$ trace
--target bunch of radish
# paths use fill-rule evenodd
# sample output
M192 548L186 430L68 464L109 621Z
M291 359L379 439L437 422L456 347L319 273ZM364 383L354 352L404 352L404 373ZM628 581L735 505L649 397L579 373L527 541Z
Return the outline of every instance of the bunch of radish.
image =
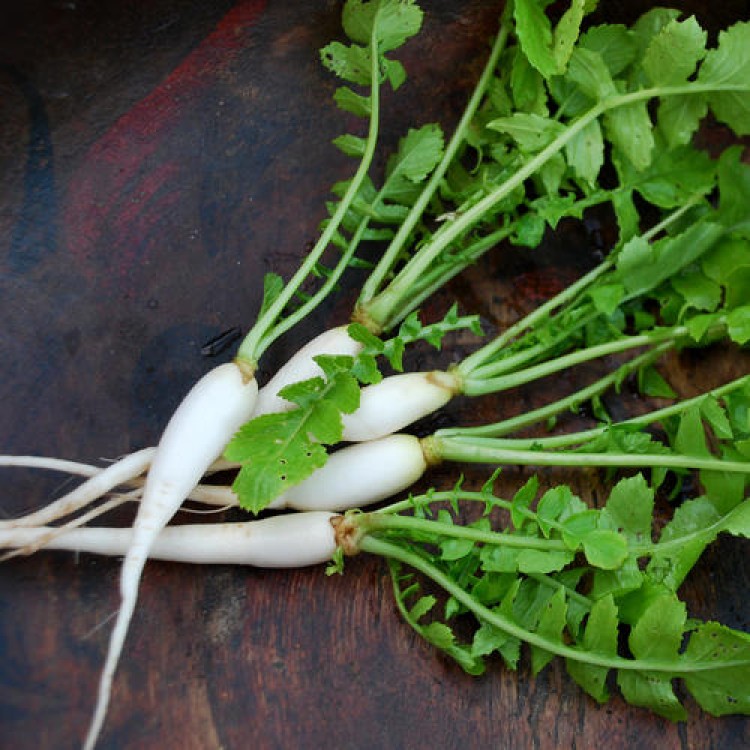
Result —
M232 361L215 367L196 383L173 414L156 448L145 448L102 468L54 459L2 456L0 466L29 466L81 475L86 480L45 509L0 524L0 547L27 553L45 546L124 556L120 580L121 597L85 747L94 748L105 720L114 676L137 600L141 574L149 557L187 562L289 567L322 563L341 552L370 551L414 563L414 555L393 551L377 532L412 527L400 514L418 506L401 505L382 515L341 516L339 512L379 503L411 487L434 464L444 462L650 469L655 477L690 470L748 476L745 433L720 434L720 449L698 449L684 436L691 425L718 427L717 408L750 402L747 377L640 417L618 422L603 413L588 431L543 437L507 437L531 426L547 424L573 408L593 402L634 374L651 373L658 357L676 348L706 346L720 340L741 346L750 340L750 307L744 302L740 278L720 269L741 267L750 253L747 204L735 196L749 184L748 169L734 149L715 160L689 144L707 111L741 135L750 134L750 121L740 103L750 101L750 62L728 71L725 59L750 46L750 25L739 23L726 32L715 49L696 51L671 78L659 79L658 56L679 38L701 36L696 21L657 10L629 35L616 61L604 40L606 25L583 33L588 7L574 2L553 27L544 13L547 3L531 0L507 4L484 70L449 142L435 124L406 133L378 189L371 174L378 143L381 85L400 86L404 69L389 55L420 30L422 11L412 2L349 0L342 18L350 44L335 42L321 51L324 64L346 82L336 95L340 107L367 120L366 136L343 135L337 145L360 160L352 179L334 188L337 199L316 243L290 281L267 276L262 309ZM440 321L423 323L417 308L464 268L508 239L518 246L533 246L564 217L575 219L596 204L611 204L621 238L598 267L457 363L426 372L403 372L403 351L423 340L440 348L444 338L463 328L480 335L477 317L452 310ZM608 375L533 413L487 425L452 426L420 439L403 431L457 397L480 398L599 360L614 362ZM261 357L278 338L312 314L369 245L380 248L349 321L316 336L259 388L255 377ZM301 511L240 523L167 526L187 499L221 507ZM85 525L120 502L139 502L132 529L110 529ZM694 124L680 128L669 116L671 106L696 101ZM514 89L522 70L548 101L544 105ZM640 450L615 449L616 437L626 432L644 437ZM716 297L701 306L694 302L697 273ZM617 184L598 183L606 158L613 159ZM660 218L644 227L633 194ZM203 478L227 470L237 475L231 488ZM333 266L320 274L321 259L332 246L340 251ZM674 423L683 425L659 440L646 429ZM660 131L653 137L647 106L658 105ZM463 597L426 564L421 568L457 597ZM679 180L664 191L679 160L688 164ZM299 292L313 276L325 279L309 296ZM533 40L547 27L554 32L541 46ZM479 164L472 180L466 170L470 156ZM724 526L733 534L739 525L734 516ZM471 542L497 542L470 532ZM576 661L566 646L553 651ZM436 538L455 533L440 525ZM652 136L648 150L637 138Z

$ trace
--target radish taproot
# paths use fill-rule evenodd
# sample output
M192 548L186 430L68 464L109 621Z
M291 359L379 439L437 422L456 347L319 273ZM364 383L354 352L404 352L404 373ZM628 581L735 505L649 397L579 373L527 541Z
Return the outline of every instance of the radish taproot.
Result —
M335 535L330 520L335 514L322 511L312 511L245 522L210 524L186 524L164 528L156 536L150 547L149 558L199 564L247 565L270 568L304 567L329 562L336 549ZM17 547L34 547L41 542L46 549L57 549L115 556L126 555L133 545L134 529L90 527L60 530L55 527L28 527L0 530L0 548Z
M132 536L123 562L120 579L121 603L111 636L100 682L96 706L84 747L88 749L95 746L108 709L112 682L137 600L140 578L153 543L205 472L222 453L228 441L238 428L251 417L255 407L258 389L253 373L232 362L215 367L196 383L173 414L159 442L147 476L142 499L132 527Z

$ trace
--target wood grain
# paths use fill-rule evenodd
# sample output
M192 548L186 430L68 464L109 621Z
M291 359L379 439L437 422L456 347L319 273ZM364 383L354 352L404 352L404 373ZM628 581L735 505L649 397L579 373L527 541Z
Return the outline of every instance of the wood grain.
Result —
M330 102L335 84L317 62L317 49L339 33L338 4L324 0L293 2L161 0L139 5L116 0L69 3L34 0L1 9L0 126L0 364L0 452L56 455L83 460L112 457L152 443L182 393L211 363L199 354L202 344L225 329L248 325L258 310L263 272L290 273L316 233L330 185L349 174L350 164L329 142L350 125ZM749 722L740 718L712 719L690 703L689 721L675 725L614 700L601 707L583 695L557 662L535 678L525 660L516 674L494 661L485 677L470 678L419 640L398 618L383 562L366 558L351 560L344 576L327 578L322 570L262 571L149 563L100 747L192 749L381 748L737 748L750 746ZM0 566L0 747L19 750L75 747L85 732L117 598L118 561L50 552ZM498 8L492 1L430 1L425 31L404 52L410 79L403 91L385 97L385 140L393 144L408 125L436 120L453 123L483 61ZM427 306L430 315L454 302L481 315L489 328L504 326L593 264L601 242L598 232L571 228L532 254L502 248L464 275ZM700 563L685 591L692 613L749 630L747 547L736 540L721 540ZM61 489L60 477L22 471L2 474L0 512L9 517L41 505ZM480 421L527 409L551 394L539 391L454 405L421 428L456 420ZM270 350L262 375L267 375L322 324L346 321L355 294L353 281L314 318ZM708 368L696 357L673 358L669 372L685 391L748 368L748 359L732 352ZM745 1L677 3L714 30L748 14ZM594 472L542 472L548 481L569 481L588 499L602 495L605 480ZM608 19L628 21L651 4L641 1L603 3ZM442 364L474 345L463 336L446 356L419 353L419 365ZM500 487L510 492L529 472L509 468ZM429 478L430 484L455 482L455 468L441 466ZM568 375L549 386L553 392L575 384ZM486 470L469 470L467 482L481 483ZM122 510L112 521L126 523L130 512Z

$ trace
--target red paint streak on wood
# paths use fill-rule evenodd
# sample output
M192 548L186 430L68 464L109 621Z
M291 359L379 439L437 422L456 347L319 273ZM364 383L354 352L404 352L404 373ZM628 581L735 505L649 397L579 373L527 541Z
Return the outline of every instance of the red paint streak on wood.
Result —
M266 0L248 0L241 2L224 16L216 27L157 88L118 119L106 133L93 144L71 180L66 198L63 221L67 248L86 278L100 285L105 277L122 292L129 293L137 285L130 273L148 257L150 249L158 250L162 243L158 235L160 223L169 217L171 208L180 201L180 177L186 173L188 165L178 158L171 158L168 145L182 124L188 121L202 103L202 96L231 64L247 43L248 35L266 6ZM103 275L100 270L104 263L114 267L114 273Z
M522 273L514 278L513 284L518 296L535 306L545 302L559 293L576 280L577 276L574 271L557 267L552 269L543 268Z

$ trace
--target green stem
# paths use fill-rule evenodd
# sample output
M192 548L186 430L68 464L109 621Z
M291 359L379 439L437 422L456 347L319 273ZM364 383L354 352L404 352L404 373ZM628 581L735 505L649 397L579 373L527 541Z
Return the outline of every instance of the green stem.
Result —
M410 516L374 513L357 517L356 527L365 534L381 531L391 531L396 530L412 532L416 535L427 534L436 539L443 537L469 540L479 543L527 549L565 551L569 551L569 547L559 540L517 536L465 526L450 524L438 521Z
M630 659L616 655L601 654L566 645L523 628L504 615L483 605L431 562L410 551L382 539L365 534L359 541L359 550L401 562L424 574L475 615L480 622L486 622L513 637L563 658L606 668L682 674L717 670L717 663L710 661L702 662L677 660L663 661L640 659ZM742 666L744 661L720 663L722 668Z
M538 438L522 439L506 439L498 438L498 443L505 447L517 449L558 449L582 444L601 436L613 427L644 427L658 423L680 414L692 406L698 404L709 396L719 398L750 381L750 376L743 377L712 390L689 399L679 401L672 405L656 410L610 425L604 425L588 430L562 435ZM466 432L453 431L453 436L466 434ZM477 432L473 432L472 436L477 436Z
M491 424L469 427L448 428L437 431L436 435L443 437L453 436L500 437L533 425L546 422L564 412L575 410L581 405L601 394L609 388L624 379L628 375L656 359L673 347L673 342L666 342L638 356L586 387L566 397L534 410Z
M488 499L486 493L469 491L461 489L457 489L449 491L438 491L413 497L396 502L372 512L372 514L394 514L412 510L416 507L433 503L448 502L459 500L465 500L486 503ZM492 496L492 504L507 510L512 510L512 503ZM529 517L533 517L533 513L529 512Z
M300 319L300 315L292 314L292 324L283 323L277 326L277 321L286 306L312 272L330 243L363 182L368 172L374 155L378 137L379 121L379 92L380 70L376 29L377 25L373 24L370 46L371 62L371 111L367 138L363 155L358 168L336 210L315 245L281 293L258 319L241 344L237 354L237 359L247 362L254 367L263 353L279 335ZM322 296L316 302L322 301Z
M550 316L556 309L572 304L597 281L615 266L615 259L611 255L601 263L582 277L515 323L492 341L463 360L457 368L463 378L480 377L480 371L499 353L524 332L532 329L539 322ZM643 233L642 238L648 242L661 233L699 203L704 197L703 192L694 195L682 206L674 211Z
M390 324L395 325L417 308L436 291L474 262L484 253L511 235L514 227L503 227L477 240L462 251L456 262L451 265L428 270L412 291L412 295L408 300L404 300L398 311L394 311Z
M681 325L645 334L629 336L602 344L585 348L524 369L494 378L481 379L467 378L462 381L462 391L465 395L474 396L499 392L531 382L580 364L636 348L661 344L667 341L673 342L688 335L688 330Z
M465 134L485 93L506 43L509 35L509 25L507 18L503 18L489 57L470 99L451 139L445 149L442 159L385 252L363 286L358 303L365 306L378 292L385 279L389 276L415 226L422 216L427 206L439 187L447 170L464 141Z
M546 466L626 468L662 468L674 470L706 470L750 474L750 462L731 461L708 456L693 456L666 454L595 453L513 449L504 447L503 439L480 437L442 437L435 435L423 439L426 453L441 459L454 462L481 463L503 465L523 465Z

